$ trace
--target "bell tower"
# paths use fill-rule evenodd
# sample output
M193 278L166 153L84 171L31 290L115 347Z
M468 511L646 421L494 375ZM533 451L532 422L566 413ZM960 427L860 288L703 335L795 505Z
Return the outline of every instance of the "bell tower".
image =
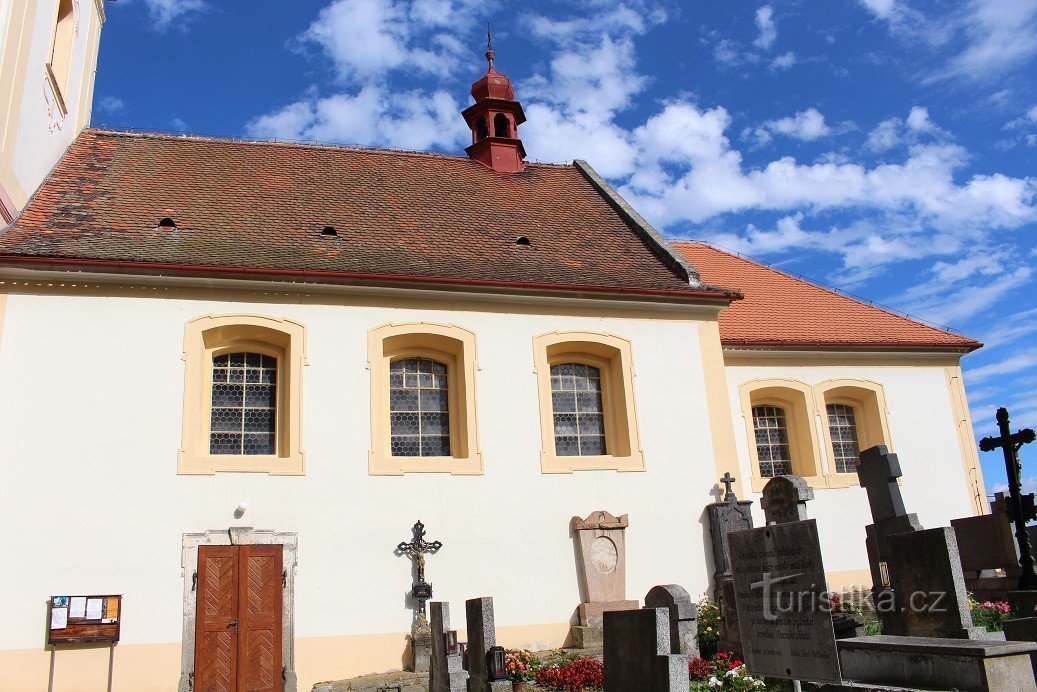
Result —
M520 103L515 100L514 90L507 76L496 71L494 65L495 55L492 45L492 38L488 31L486 57L488 61L488 69L485 75L474 83L470 92L476 102L461 113L472 132L472 144L465 150L469 157L498 172L507 173L521 172L524 168L525 151L517 131L518 126L526 120Z

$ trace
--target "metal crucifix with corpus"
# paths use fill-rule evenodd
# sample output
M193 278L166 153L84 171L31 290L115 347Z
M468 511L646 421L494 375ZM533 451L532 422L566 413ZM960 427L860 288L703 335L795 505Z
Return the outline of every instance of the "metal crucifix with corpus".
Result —
M418 603L418 619L423 622L426 618L426 602L432 598L432 584L425 582L425 554L435 554L443 545L440 541L426 542L425 537L425 526L419 519L412 528L413 538L411 542L402 542L398 544L395 552L400 555L406 555L416 561L417 567L416 580L411 589L411 595Z
M1021 573L1018 587L1022 590L1037 590L1037 575L1032 548L1026 526L1027 522L1037 519L1034 493L1023 495L1021 491L1021 463L1018 456L1018 452L1022 445L1033 442L1037 437L1033 429L1024 429L1012 434L1010 428L1008 410L1003 407L997 410L996 417L1000 433L998 437L986 437L980 441L979 446L982 451L989 452L999 448L1003 450L1010 494L1009 509L1009 518L1015 523L1015 535L1019 546Z

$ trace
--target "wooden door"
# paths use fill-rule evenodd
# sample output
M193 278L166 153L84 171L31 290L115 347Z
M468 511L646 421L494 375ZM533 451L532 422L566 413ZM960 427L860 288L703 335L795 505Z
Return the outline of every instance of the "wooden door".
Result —
M200 692L274 692L282 689L282 545L246 545L242 546L199 546L195 658L195 691Z

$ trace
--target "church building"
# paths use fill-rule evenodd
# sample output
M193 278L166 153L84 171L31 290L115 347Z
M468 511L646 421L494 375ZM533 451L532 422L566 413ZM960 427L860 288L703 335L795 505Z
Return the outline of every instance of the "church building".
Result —
M120 639L111 659L114 690L310 690L315 682L404 667L413 616L411 561L393 551L419 519L442 548L425 563L436 601L494 596L499 644L548 648L565 644L581 597L570 519L600 510L626 516L626 598L638 599L655 584L681 584L693 595L711 593L713 564L705 506L720 499L725 473L762 523L758 494L772 475L800 474L810 485L830 589L870 584L864 529L871 515L854 467L860 450L881 443L900 455L904 501L927 528L987 510L959 360L981 345L700 242L669 242L586 163L527 163L519 131L526 117L509 80L490 60L462 114L473 140L464 153L444 154L110 131L87 127L103 5L99 0L6 0L0 4L1 187L5 224L0 233L0 434L6 470L1 505L7 558L0 589L7 598L0 635L0 690L104 690L110 670L108 648L46 648L48 604L56 594L121 594Z

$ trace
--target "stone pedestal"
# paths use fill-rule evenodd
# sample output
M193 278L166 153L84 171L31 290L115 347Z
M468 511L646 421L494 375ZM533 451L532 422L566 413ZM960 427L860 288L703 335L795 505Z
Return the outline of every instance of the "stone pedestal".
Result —
M931 690L954 690L982 692L1033 692L1037 690L1030 658L1037 645L1026 643L879 635L841 640L837 642L843 679L861 686L871 685Z
M412 671L418 674L428 674L430 661L431 649L431 629L423 613L412 628L411 639L413 657L412 662Z
M625 544L624 533L628 523L627 514L617 517L606 511L600 510L590 514L587 518L573 517L570 525L576 537L579 557L579 581L587 599L578 606L579 625L571 627L572 646L576 648L593 648L601 645L603 614L610 611L638 609L639 603L635 600L627 600L625 590Z

